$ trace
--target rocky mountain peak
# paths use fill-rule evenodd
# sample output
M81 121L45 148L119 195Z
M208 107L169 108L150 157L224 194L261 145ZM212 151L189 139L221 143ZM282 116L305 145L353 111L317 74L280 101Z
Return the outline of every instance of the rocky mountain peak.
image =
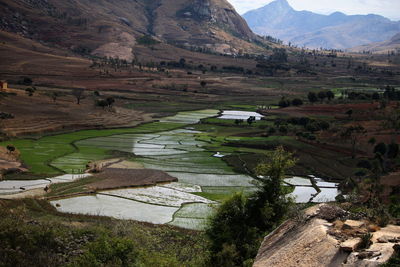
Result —
M288 11L293 10L293 9L287 1L288 0L275 0L275 1L269 4L269 5L271 8L275 8L277 12L282 11Z

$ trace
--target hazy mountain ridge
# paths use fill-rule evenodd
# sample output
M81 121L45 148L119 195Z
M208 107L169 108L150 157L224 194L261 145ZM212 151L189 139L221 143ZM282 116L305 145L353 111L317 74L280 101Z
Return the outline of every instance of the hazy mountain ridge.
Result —
M373 43L355 47L348 50L351 52L364 52L366 51L374 53L385 53L397 50L400 50L400 33L399 33L394 36L388 40L381 42Z
M263 35L269 35L300 46L306 46L312 48L327 48L344 49L375 42L379 42L387 40L400 31L400 22L395 22L378 15L347 15L340 12L336 12L330 15L322 15L307 11L297 11L292 8L286 0L277 0L261 8L247 12L243 15L252 30L257 33Z
M0 21L0 29L4 30L46 43L103 56L113 56L132 60L132 48L142 36L149 35L161 42L183 45L204 47L223 53L232 53L241 49L258 49L255 45L249 42L258 38L247 25L243 18L238 15L232 6L224 0L157 0L153 1L141 0L74 0L68 1L46 0L0 0L0 11L3 15Z

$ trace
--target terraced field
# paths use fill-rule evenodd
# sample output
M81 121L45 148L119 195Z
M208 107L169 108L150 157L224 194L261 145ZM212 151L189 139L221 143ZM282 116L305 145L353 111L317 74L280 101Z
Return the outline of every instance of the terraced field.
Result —
M201 112L180 113L176 116L162 119L160 123L180 123L182 128L166 131L138 134L130 133L86 139L74 142L79 151L104 151L115 150L132 153L136 156L135 160L143 164L145 168L162 170L179 179L179 186L158 186L147 188L117 190L102 192L101 195L118 198L117 202L121 202L120 198L134 202L149 205L149 211L153 210L150 206L158 206L157 211L165 208L158 219L147 217L138 218L137 215L121 211L120 215L115 215L115 210L110 213L101 196L99 199L76 197L74 206L70 199L53 202L64 208L59 210L82 213L87 212L93 214L93 210L82 209L82 201L97 202L101 209L96 211L103 215L122 217L131 214L131 219L148 220L153 223L160 223L169 213L170 219L170 224L193 229L203 227L206 219L216 204L212 199L218 200L238 191L250 191L253 187L252 178L245 175L238 175L219 157L212 157L216 153L208 151L204 148L208 143L196 139L201 132L192 130L185 125L197 123L201 118L216 115L218 111L199 111ZM77 163L76 168L87 160L82 153L73 153L54 160L51 164L67 171L70 163ZM201 210L192 207L200 204ZM120 209L126 206L114 205ZM172 214L172 208L178 208ZM85 154L90 157L91 153Z
M220 157L235 152L243 152L262 151L259 149L223 146L227 142L262 141L267 143L277 141L272 138L231 137L222 133L228 130L224 127L199 124L193 127L201 119L218 115L218 110L205 110L196 112L181 112L175 116L164 118L157 122L147 124L131 129L88 131L45 137L38 140L18 140L13 143L22 153L22 160L32 168L34 173L76 173L83 172L88 162L114 156L109 152L128 153L132 156L129 160L139 163L146 168L165 171L172 176L178 178L179 182L144 188L136 188L103 191L94 196L82 196L52 201L59 211L66 212L108 216L124 219L131 219L159 224L169 224L192 229L202 229L206 224L206 219L214 209L218 202L235 192L251 192L255 189L253 179L249 176L235 173ZM306 202L317 192L303 181L294 193L300 202ZM334 196L336 191L327 188L317 199ZM232 128L231 131L245 132L247 129Z

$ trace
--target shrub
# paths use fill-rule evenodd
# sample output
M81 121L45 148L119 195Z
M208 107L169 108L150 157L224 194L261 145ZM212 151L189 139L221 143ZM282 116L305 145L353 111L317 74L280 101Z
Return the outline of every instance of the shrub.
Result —
M361 249L365 249L369 247L372 243L371 238L372 240L372 235L371 233L367 233L365 234L361 237L361 241L358 248Z
M20 81L17 83L29 86L32 85L33 81L30 77L22 77Z
M94 266L136 266L137 253L131 240L120 238L103 236L94 242L88 244L83 254L74 260L71 266Z
M306 138L309 140L314 141L316 140L316 136L314 135L310 135Z
M292 100L292 105L295 106L299 106L303 105L303 101L301 99L297 98Z
M374 149L374 153L376 154L378 153L382 155L385 155L387 151L387 147L385 143L380 143L376 145Z
M399 152L399 145L395 143L392 143L388 145L387 149L387 151L388 149L387 154L390 159L394 159L398 156Z
M268 130L268 134L270 134L271 135L276 133L276 129L272 127Z
M309 102L313 103L318 101L318 97L317 96L314 92L309 92L308 97Z
M292 104L291 103L290 101L285 99L286 98L283 98L279 101L278 106L282 108L288 107Z
M357 167L366 169L371 170L372 168L372 164L367 160L362 160L358 162Z
M283 125L279 127L279 132L283 134L287 134L288 130L287 126Z

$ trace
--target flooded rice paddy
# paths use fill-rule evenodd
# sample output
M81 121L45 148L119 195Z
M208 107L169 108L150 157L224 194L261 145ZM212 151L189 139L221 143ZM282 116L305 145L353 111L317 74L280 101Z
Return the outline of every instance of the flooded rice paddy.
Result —
M86 177L90 176L90 174L68 174L59 176L56 177L36 180L12 180L0 181L0 196L3 195L15 194L25 192L29 190L36 189L43 189L52 184L72 182Z
M264 116L256 112L242 111L236 111L230 110L232 111L223 111L222 114L218 117L221 119L229 119L234 120L239 119L246 120L250 117L255 117L257 121L258 120L261 120Z
M153 123L154 131L141 132L138 130L131 133L126 133L83 139L74 143L78 150L55 159L49 164L67 173L72 170L84 168L88 161L103 157L103 151L115 151L133 153L136 161L146 168L161 170L177 178L180 182L143 188L135 188L104 191L93 196L82 196L52 201L51 203L61 212L108 216L120 219L130 219L158 224L168 224L193 229L202 229L205 225L206 219L216 207L219 197L229 195L235 192L249 192L254 191L253 178L249 176L235 173L220 157L216 157L214 152L206 151L207 142L200 141L198 137L203 133L191 129L189 124L194 124L203 118L217 116L218 110L205 110L193 112L182 112L177 115L161 119L159 123ZM324 200L331 200L338 194L335 185L327 184L318 195L314 196L317 192L311 185L310 180L299 178L287 179L287 183L297 185L293 194L298 202L307 202L311 199L316 202ZM259 120L262 115L245 112L222 112L222 119L226 116L235 116L235 120L241 116L256 116ZM177 126L173 129L164 130L156 125L172 124ZM42 186L49 181L37 181L31 186ZM325 185L323 181L318 181L319 185Z

